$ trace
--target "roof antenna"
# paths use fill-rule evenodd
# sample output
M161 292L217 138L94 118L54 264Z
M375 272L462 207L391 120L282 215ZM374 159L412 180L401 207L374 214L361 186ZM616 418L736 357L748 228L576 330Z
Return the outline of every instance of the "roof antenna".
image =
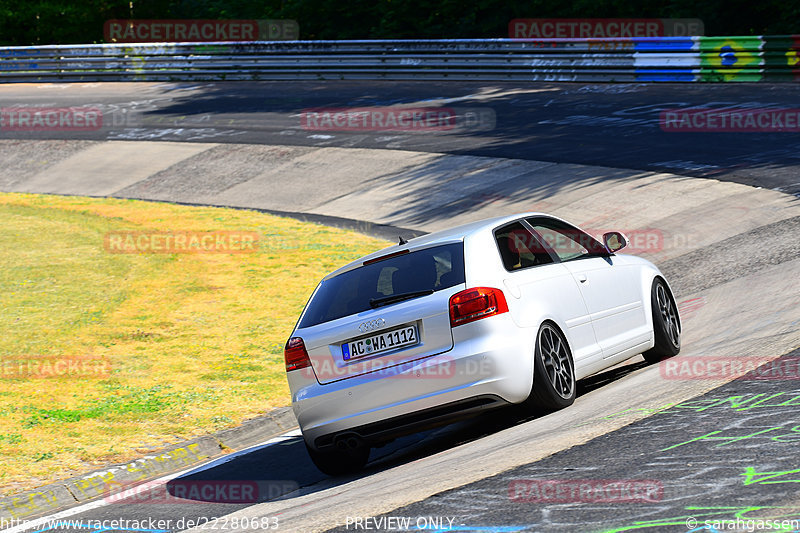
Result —
M408 243L407 239L406 241L402 236L399 236L399 245L404 245Z

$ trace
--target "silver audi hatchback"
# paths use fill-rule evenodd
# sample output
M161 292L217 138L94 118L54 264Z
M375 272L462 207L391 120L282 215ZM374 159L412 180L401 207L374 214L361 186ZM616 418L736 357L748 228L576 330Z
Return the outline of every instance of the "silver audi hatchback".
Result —
M334 476L364 467L371 448L400 436L501 406L521 404L535 411L556 410L570 405L575 399L576 381L641 353L650 362L679 353L682 326L670 287L660 271L646 259L616 253L628 243L620 232L605 233L602 243L566 221L541 213L529 213L481 221L418 237L361 258L327 275L312 294L284 350L293 408L311 458L320 470Z

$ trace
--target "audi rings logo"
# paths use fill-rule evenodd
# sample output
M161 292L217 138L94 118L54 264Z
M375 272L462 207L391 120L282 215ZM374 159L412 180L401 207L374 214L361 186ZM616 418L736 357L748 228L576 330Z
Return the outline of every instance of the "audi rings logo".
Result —
M380 318L373 320L369 321L359 324L358 328L360 332L364 333L383 327L386 323L384 319Z

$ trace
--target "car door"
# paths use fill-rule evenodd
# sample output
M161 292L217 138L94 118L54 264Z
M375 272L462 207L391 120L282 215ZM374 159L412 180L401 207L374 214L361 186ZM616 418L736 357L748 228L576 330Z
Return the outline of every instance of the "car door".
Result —
M566 329L565 333L570 342L576 369L602 359L602 353L595 337L587 307L571 272L544 248L533 233L519 220L495 230L495 238L506 273L503 282L510 296L517 300L515 322L524 327L538 327L542 317L553 317Z
M647 323L635 266L623 264L622 260L607 252L602 244L584 232L562 221L548 217L536 217L526 220L535 232L559 259L561 263L571 274L579 287L589 313L596 338L605 358L613 356L641 342L641 327Z

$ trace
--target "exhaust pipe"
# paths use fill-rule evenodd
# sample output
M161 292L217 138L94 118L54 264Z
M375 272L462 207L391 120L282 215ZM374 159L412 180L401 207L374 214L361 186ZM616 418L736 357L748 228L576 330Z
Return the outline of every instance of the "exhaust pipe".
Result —
M361 437L355 434L343 434L336 437L334 443L335 447L339 450L344 451L353 450L362 447L363 443Z

